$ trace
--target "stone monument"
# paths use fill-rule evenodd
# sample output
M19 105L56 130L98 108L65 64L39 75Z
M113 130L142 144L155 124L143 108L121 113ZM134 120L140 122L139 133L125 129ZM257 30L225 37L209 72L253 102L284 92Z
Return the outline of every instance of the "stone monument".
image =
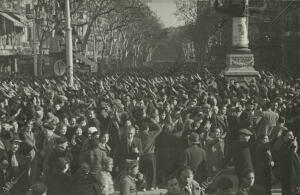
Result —
M222 13L229 14L232 18L232 45L230 53L226 57L226 68L224 72L225 77L230 80L232 79L236 80L240 82L248 82L260 74L254 69L254 56L249 48L248 28L249 16L251 12L261 12L265 9L266 3L264 2L264 7L253 8L255 7L249 8L249 0L229 0L228 6L220 5L218 0L215 0L215 8L217 12Z

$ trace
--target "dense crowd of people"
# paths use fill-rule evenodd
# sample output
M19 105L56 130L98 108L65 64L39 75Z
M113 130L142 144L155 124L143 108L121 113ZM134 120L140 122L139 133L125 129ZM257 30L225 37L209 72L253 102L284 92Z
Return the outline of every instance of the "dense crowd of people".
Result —
M270 195L272 186L277 180L281 185L283 195L293 195L300 192L300 161L298 155L298 138L300 131L300 98L299 93L300 81L293 79L282 79L276 76L262 72L258 78L249 82L241 83L232 80L228 81L221 75L214 76L207 71L201 72L174 72L142 71L116 73L103 76L83 75L76 77L74 86L69 88L65 77L53 79L39 78L7 78L2 80L0 86L1 95L0 102L0 180L1 194L20 195L26 194L31 195L104 195L113 194L119 191L121 195L133 194L144 191L153 191L158 188L166 188L168 195L228 194L249 195ZM238 181L238 191L233 190L233 179L227 176L220 176L216 185L211 185L211 180L233 165Z

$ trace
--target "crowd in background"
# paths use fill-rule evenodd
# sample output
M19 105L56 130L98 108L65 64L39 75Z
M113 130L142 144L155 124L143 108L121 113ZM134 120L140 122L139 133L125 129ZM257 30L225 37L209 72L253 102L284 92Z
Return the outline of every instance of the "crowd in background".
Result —
M117 73L103 76L83 75L76 77L74 87L68 87L66 77L53 79L39 78L9 78L1 80L0 89L1 93L0 104L0 182L2 193L13 195L22 195L26 192L33 195L88 195L113 194L118 191L122 194L134 194L138 191L153 191L158 188L166 188L169 195L208 194L270 195L273 183L280 182L283 195L293 195L300 191L300 163L298 155L298 139L300 131L300 98L299 93L300 81L295 79L285 79L262 72L258 78L243 83L227 80L221 75L214 76L207 71L199 72L165 72L142 70L140 71ZM214 187L206 180L233 166L238 180L238 191L233 190L233 181L230 177L222 176Z

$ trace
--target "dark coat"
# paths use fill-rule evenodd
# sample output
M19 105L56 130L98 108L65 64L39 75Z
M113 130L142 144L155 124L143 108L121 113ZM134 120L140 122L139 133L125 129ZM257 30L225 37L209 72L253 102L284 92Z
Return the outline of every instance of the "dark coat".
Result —
M47 181L48 190L47 194L50 195L74 195L70 193L71 181L71 176L68 175L68 174L60 172L54 172L54 173L50 175Z
M151 122L151 127L150 131L146 133L143 130L140 135L142 146L143 151L142 149L143 154L153 154L155 151L155 141L157 137L161 132L161 128L158 124L152 123Z
M235 170L238 176L241 176L244 171L249 170L254 170L253 167L249 143L243 141L238 140L234 142L231 147L231 152L230 152L233 159Z
M292 147L289 141L288 143L283 144L280 150L280 162L281 180L281 184L283 192L286 192L286 194L295 194L296 188L300 186L300 161L298 155L294 151L293 145Z
M238 195L265 195L266 193L263 187L261 186L255 185L251 187L246 189L239 189L237 193L235 194Z
M119 144L117 149L116 154L114 157L116 159L115 162L117 162L120 167L125 164L126 159L130 159L134 156L133 152L133 148L138 148L141 156L142 148L142 144L140 139L136 137L134 137L132 143L130 147L128 143L126 137L123 138L122 138Z
M49 170L50 172L55 169L57 164L57 160L62 157L67 159L69 161L67 162L72 162L73 158L73 157L70 151L68 150L62 150L58 148L56 148L52 151L51 152L48 160Z
M103 163L105 158L107 157L106 152L103 151L98 147L94 148L92 148L87 151L84 151L82 155L83 155L82 160L90 165L91 171L92 174L96 174L100 172L102 168Z
M262 185L268 182L271 184L271 180L272 168L270 165L272 158L271 152L269 146L266 144L259 144L256 149L255 168L255 179L256 183Z
M125 195L136 194L136 189L137 191L136 186L135 179L128 175L126 175L122 177L120 181L120 185L119 187L120 195Z
M199 183L195 182L197 181L192 181L191 186L191 194L189 191L186 187L182 187L179 194L182 195L205 195L205 193L200 187Z
M29 179L28 170L30 163L30 159L29 157L24 155L22 152L18 151L17 150L16 156L19 166L17 167L12 167L11 165L12 153L13 152L9 151L7 157L8 155L9 168L10 176L15 178L21 176L17 183L14 186L11 191L11 194L18 195L20 195L24 193L24 191L27 191L29 187Z
M205 150L196 145L193 145L185 150L184 152L183 165L189 166L193 171L195 176L195 180L199 182L206 178L207 174L207 167L206 165L207 159Z
M178 147L176 144L176 137L171 134L164 132L163 132L157 137L156 142L156 153L157 159L158 173L165 174L168 172L166 171L172 171L169 169L172 169L176 164L175 159L176 161L176 155L178 155L179 150L176 150L176 147Z
M85 178L81 177L83 178L78 178L71 183L71 194L74 195L100 195L101 193L101 189L99 183L98 185L95 179L89 177Z

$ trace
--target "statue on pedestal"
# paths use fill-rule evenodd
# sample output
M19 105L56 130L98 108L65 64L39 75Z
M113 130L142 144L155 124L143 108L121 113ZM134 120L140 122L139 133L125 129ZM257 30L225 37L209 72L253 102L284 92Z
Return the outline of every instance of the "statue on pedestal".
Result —
M217 12L227 14L232 17L232 51L227 56L226 61L227 67L225 71L224 70L224 75L230 79L246 81L254 77L258 76L259 73L253 68L254 64L254 57L249 48L248 27L249 17L251 13L260 13L264 11L266 7L266 0L264 0L264 5L261 7L249 7L249 0L229 0L228 6L220 5L219 0L215 0L214 6Z

